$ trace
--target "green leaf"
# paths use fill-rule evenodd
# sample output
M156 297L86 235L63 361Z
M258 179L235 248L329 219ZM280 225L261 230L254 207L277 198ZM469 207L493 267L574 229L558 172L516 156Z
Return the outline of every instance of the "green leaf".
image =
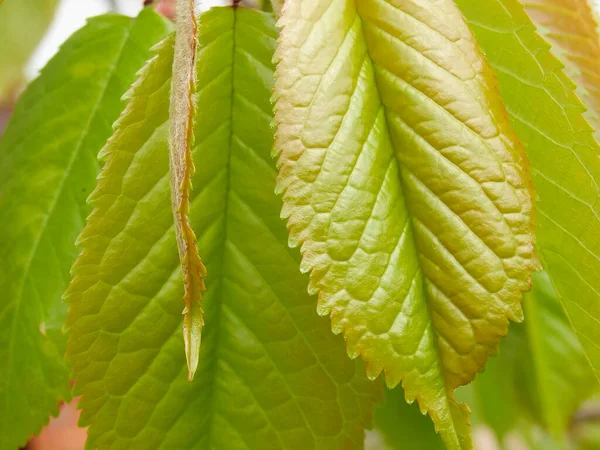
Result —
M524 323L528 346L520 348L530 350L519 359L523 365L522 372L523 376L514 382L522 384L524 380L528 387L525 393L537 397L531 402L535 408L533 412L534 419L546 428L557 442L564 442L572 416L596 388L595 378L580 342L570 326L560 302L547 274L543 273L534 275L534 291L526 296L524 302L525 314L527 319Z
M523 327L517 326L511 326L510 332L506 339L501 342L499 356L489 360L484 373L478 375L474 382L463 390L470 390L470 397L467 402L478 419L480 423L489 425L494 431L500 442L512 431L516 428L523 417L530 421L529 409L523 409L520 395L525 389L517 376L523 374L517 371L517 366L526 352L521 350L529 345L524 338ZM461 398L462 389L457 396Z
M375 429L383 435L385 444L384 448L392 450L409 449L446 450L439 435L435 433L434 427L429 419L421 414L417 404L409 405L404 401L404 392L398 387L392 390L386 390L386 397L385 404L375 410ZM380 450L375 448L372 450Z
M345 356L343 340L330 334L328 323L314 313L315 299L306 294L306 277L299 273L299 254L286 246L287 233L279 217L281 202L274 193L275 169L270 154L272 144L270 95L273 69L271 61L276 35L271 16L252 9L216 8L201 16L197 63L197 112L193 156L197 166L190 206L191 225L199 232L197 244L209 270L206 280L207 291L203 301L206 323L195 381L188 382L181 334L183 286L170 203L168 147L169 88L173 58L173 39L166 41L132 88L115 134L101 153L106 162L91 200L95 209L80 240L84 250L74 268L74 278L69 289L71 337L69 346L82 399L82 423L89 426L88 448L93 449L292 449L350 449L363 447L364 428L370 421L372 405L381 387L367 380L363 367Z
M538 29L552 46L552 51L565 65L565 73L577 83L577 93L589 109L583 114L596 130L600 132L600 40L594 15L589 0L522 0L522 4Z
M284 198L283 216L288 218L291 245L301 245L303 256L302 269L311 274L310 291L319 294L318 313L331 315L333 331L345 335L350 357L364 356L372 379L383 370L390 388L402 381L408 402L417 399L423 411L428 411L449 449L471 448L467 407L455 402L453 389L472 380L507 332L509 319L521 320L521 291L529 289L530 272L534 266L530 196L521 147L509 126L491 72L476 49L475 42L452 0L429 3L376 0L287 0L283 9L275 91L277 132L275 148L280 152L278 187Z
M59 0L8 0L4 3L0 1L0 55L1 60L0 69L0 101L14 89L18 88L22 81L24 67L44 35L54 16L55 11Z
M74 34L23 95L15 108L14 115L0 144L0 304L0 449L12 450L21 445L48 420L49 414L57 414L60 400L70 395L69 373L62 360L67 338L62 331L67 309L61 297L68 284L70 268L77 254L74 241L82 229L88 210L84 200L92 190L97 172L96 154L111 134L111 125L121 110L120 98L135 77L135 73L148 57L150 46L166 34L168 25L152 11L144 11L137 20L111 14L94 18L82 29Z
M600 165L598 161L600 147L593 137L591 128L582 115L584 107L573 91L575 86L562 71L562 64L550 53L548 44L535 32L534 26L517 0L490 0L483 9L479 0L456 0L468 20L490 63L497 74L501 93L507 107L513 127L525 145L532 167L532 177L538 198L536 204L536 220L537 252L552 284L556 291L594 369L596 376L600 377L600 236Z
M509 336L500 346L500 358L489 363L485 373L479 376L474 383L477 406L484 421L493 427L500 439L504 438L508 433L527 424L537 424L546 429L556 442L566 442L569 425L574 414L595 390L595 379L582 347L571 327L546 273L534 275L534 291L526 296L524 303L526 321L522 324L518 324L513 327Z

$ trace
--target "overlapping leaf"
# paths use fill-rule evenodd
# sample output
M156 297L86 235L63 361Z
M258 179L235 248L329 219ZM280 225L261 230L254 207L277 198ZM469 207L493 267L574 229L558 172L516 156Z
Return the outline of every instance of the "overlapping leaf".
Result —
M299 273L299 254L287 248L285 227L279 218L280 200L274 195L275 169L270 154L272 143L270 98L275 30L269 15L249 9L219 8L203 14L198 57L196 140L193 154L196 165L190 209L191 223L198 235L198 246L209 269L204 300L206 323L196 379L188 383L181 335L182 285L171 209L168 166L169 90L173 53L171 40L166 41L130 91L128 104L113 136L102 153L106 162L91 200L95 209L80 240L84 249L74 269L74 279L68 293L72 334L69 348L82 394L83 424L89 426L88 448L169 449L299 449L362 449L365 426L369 421L378 387L366 379L363 365L346 358L343 340L330 334L328 321L314 314L315 299L306 294L306 278Z
M600 38L589 0L522 0L522 4L542 35L552 44L552 51L565 65L565 71L568 76L577 83L577 93L589 109L584 114L597 131L600 131Z
M500 90L516 132L524 143L532 166L532 177L538 197L536 205L536 230L538 254L553 286L556 291L598 377L600 373L600 214L600 166L599 161L600 147L593 137L591 128L582 115L584 107L574 92L574 85L562 71L562 64L550 53L548 44L536 34L534 26L517 0L490 0L484 9L477 0L456 0L468 20L490 63L498 75Z
M169 138L172 209L175 223L176 235L184 282L184 305L183 335L189 380L193 380L198 365L202 329L204 325L203 313L201 303L203 293L206 289L203 279L206 271L195 244L196 236L189 223L190 193L192 186L192 178L195 171L192 153L195 106L193 100L195 89L195 64L198 36L198 27L195 12L195 0L178 0L176 21L177 25L171 86L170 117L170 134Z
M95 18L68 40L58 54L31 85L16 106L14 114L0 145L0 449L12 450L23 443L47 421L50 413L57 414L60 400L69 395L69 376L63 360L66 338L62 332L67 306L60 300L69 280L69 270L76 256L75 238L81 232L88 210L84 201L92 190L97 170L96 155L111 133L111 124L119 116L121 97L148 56L150 47L167 33L168 25L152 11L145 11L137 20L114 15Z
M412 449L443 450L446 448L443 444L439 434L435 433L433 425L427 417L421 414L416 404L408 405L404 400L403 389L399 386L392 390L386 390L385 404L375 410L375 429L374 433L378 433L383 442L378 445L366 446L366 450L389 450Z
M291 245L301 245L303 256L302 269L311 273L310 290L319 294L319 313L330 314L334 332L344 332L350 356L364 356L372 379L384 370L390 387L402 381L408 401L418 399L422 409L429 412L449 449L471 448L467 408L454 400L454 388L472 380L508 330L508 319L522 319L521 292L528 289L534 263L531 218L531 202L521 148L508 123L491 72L476 49L474 40L452 1L424 2L405 0L287 0L282 14L276 88L277 149L280 153L278 187L284 198L283 216L287 217Z
M595 389L595 378L578 339L572 330L546 273L534 275L534 291L524 298L525 320L524 324L515 325L507 339L502 343L498 360L488 366L485 373L475 380L476 402L483 420L492 426L501 440L510 432L526 426L538 425L546 429L556 442L565 444L570 423L574 414Z

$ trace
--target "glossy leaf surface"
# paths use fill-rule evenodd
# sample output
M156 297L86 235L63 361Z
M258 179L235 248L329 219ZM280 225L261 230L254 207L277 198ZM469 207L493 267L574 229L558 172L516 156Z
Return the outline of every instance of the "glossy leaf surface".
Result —
M331 315L333 331L344 334L351 358L361 355L367 362L369 375L374 379L383 369L389 386L403 384L408 402L417 399L423 411L428 411L449 449L471 448L467 408L455 402L453 389L472 380L507 331L509 319L521 320L521 291L528 290L534 262L531 217L531 201L522 150L508 123L490 71L476 48L475 42L453 1L424 2L405 0L286 0L282 16L275 92L277 133L276 140L280 169L278 187L284 198L283 216L287 218L291 245L300 245L303 255L302 269L311 274L310 291L319 294L318 312Z
M19 100L0 147L0 449L12 450L22 444L48 420L50 414L58 414L59 401L69 396L70 384L63 357L66 341L63 328L67 308L61 297L68 284L69 270L77 254L74 242L83 227L88 210L85 201L93 187L98 165L95 157L112 131L111 126L121 110L120 98L135 78L135 74L150 54L149 48L166 34L169 26L157 15L148 9L137 20L115 15L96 17L72 36Z
M343 340L331 334L328 321L314 314L315 299L306 294L306 277L299 273L299 252L288 249L286 228L279 217L281 202L274 193L275 163L270 157L272 143L270 95L273 75L272 58L276 34L270 15L247 9L217 8L203 15L197 59L197 112L193 155L196 165L190 209L191 223L198 235L198 247L209 270L204 304L206 322L196 378L188 383L181 335L183 287L171 210L168 166L169 92L173 52L171 39L163 43L128 95L128 103L113 136L101 154L106 162L91 200L95 209L80 240L83 248L68 295L72 336L69 346L82 395L83 424L90 424L88 447L100 449L299 449L361 449L373 402L382 387L367 380L363 364L346 358Z

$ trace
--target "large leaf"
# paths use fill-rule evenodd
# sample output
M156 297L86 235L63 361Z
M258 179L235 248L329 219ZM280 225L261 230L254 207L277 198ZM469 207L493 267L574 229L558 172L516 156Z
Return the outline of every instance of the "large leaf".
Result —
M106 449L331 449L362 448L364 427L370 420L373 400L381 388L367 380L363 366L346 358L343 340L331 335L327 321L314 314L315 299L306 294L306 278L299 273L299 254L286 246L286 229L279 219L280 201L274 194L275 170L270 154L272 144L270 95L273 69L271 62L276 33L269 15L250 9L217 8L203 15L197 61L197 111L193 155L196 165L190 209L191 224L198 233L198 247L209 270L204 305L206 323L196 379L188 383L181 335L183 287L170 202L168 147L169 90L173 52L171 39L165 42L128 95L129 102L118 123L117 130L101 154L106 162L91 200L95 209L80 239L84 249L74 269L74 279L68 293L72 331L69 352L74 361L78 387L82 390L83 425L90 424L88 448Z
M565 65L565 71L568 76L577 83L577 92L589 109L584 114L597 131L600 131L600 40L595 19L590 4L590 0L521 0L527 12L545 38L552 44L552 51Z
M167 24L152 11L144 11L137 20L115 15L96 17L71 37L18 102L0 148L0 449L14 450L47 421L50 413L57 414L60 399L69 395L69 379L63 356L66 338L62 331L67 308L60 298L68 284L69 270L76 256L75 239L82 229L88 209L84 201L92 190L97 170L96 155L111 133L111 124L117 118L121 108L119 99L135 77L135 73L149 56L149 48L167 32Z
M44 35L54 15L55 10L58 4L58 0L6 0L6 3L0 2L0 100L12 90L18 88L23 76L23 70L26 63Z
M418 399L422 409L429 412L449 449L471 448L466 407L455 402L453 389L472 380L507 331L509 318L521 320L520 292L529 288L531 270L534 266L530 196L523 168L522 149L509 126L491 72L476 49L474 40L452 1L423 2L407 0L287 0L282 14L276 88L276 150L280 151L278 188L284 195L283 216L287 217L291 245L302 245L302 270L311 272L310 291L319 293L318 313L330 313L334 332L344 332L351 358L362 355L368 363L368 374L373 379L384 369L388 385L403 383L407 400Z
M458 5L467 18L499 80L500 90L515 130L524 143L533 168L532 175L538 198L536 205L536 230L538 254L596 373L600 377L600 237L600 164L598 158L600 148L592 135L592 130L582 115L584 107L573 91L574 85L562 71L562 64L550 53L548 44L536 34L534 26L517 0L490 0L483 9L479 0L457 0Z

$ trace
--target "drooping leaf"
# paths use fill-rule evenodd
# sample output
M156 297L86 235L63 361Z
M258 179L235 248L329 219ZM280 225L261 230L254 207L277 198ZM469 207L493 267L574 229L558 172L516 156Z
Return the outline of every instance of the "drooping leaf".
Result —
M164 34L166 26L155 14L146 13L137 21L115 16L93 19L85 28L72 37L17 104L14 117L0 146L0 225L2 232L0 239L0 277L2 321L0 339L0 436L0 448L12 449L21 444L47 420L49 414L58 412L58 401L69 392L68 376L62 357L65 338L62 333L62 323L66 314L61 298L75 254L74 239L81 230L86 213L85 199L93 186L96 170L95 155L111 131L110 123L119 115L119 98L148 54L148 48Z
M577 83L577 93L589 109L584 114L596 130L600 132L600 38L598 34L597 26L589 0L521 0L526 11L540 32L552 46L552 53L560 59L565 65L565 72L571 79Z
M202 329L204 325L203 313L201 305L202 293L206 290L203 277L207 273L195 244L196 237L189 223L189 217L191 182L195 169L192 157L193 132L195 109L193 98L195 90L195 63L198 29L195 11L195 0L178 0L176 21L177 25L171 87L170 116L170 135L169 139L172 209L175 222L176 237L183 275L185 289L184 296L184 310L183 333L189 380L193 380L198 365Z
M497 347L499 338L507 333L509 318L521 320L521 291L528 289L534 264L530 199L520 146L508 124L491 72L477 51L474 40L452 1L422 2L407 0L286 0L282 16L275 92L277 132L275 147L280 153L278 187L284 198L283 216L288 218L291 245L301 245L303 270L311 273L310 290L319 294L318 313L331 315L333 330L344 334L351 358L362 354L372 378L383 370L391 387L402 381L408 402L418 398L421 408L430 414L449 449L471 448L467 407L454 401L454 388L471 381Z
M77 254L74 242L83 227L88 210L85 200L93 188L97 169L96 155L112 132L111 126L121 110L120 98L134 79L136 72L150 55L150 47L167 33L168 25L152 11L144 11L137 20L111 14L95 18L71 37L19 100L0 147L0 449L13 450L46 423L50 414L57 414L59 403L70 392L68 371L63 360L66 339L63 328L67 308L61 298L68 284L70 268Z
M106 162L91 200L95 208L79 241L83 247L68 294L72 332L69 347L82 397L82 422L89 427L88 448L236 450L241 449L352 449L363 447L363 428L370 420L373 402L381 388L367 380L363 366L346 358L343 340L331 335L327 321L314 314L315 299L306 294L306 279L299 271L299 254L286 246L286 228L279 218L281 202L273 192L276 172L270 154L272 143L270 94L272 83L272 57L276 33L270 15L249 9L219 8L202 15L197 60L197 112L193 153L196 164L190 210L191 225L199 231L197 244L209 270L206 280L207 292L203 300L206 322L195 382L188 383L181 334L181 300L183 291L171 211L168 165L169 91L173 55L172 40L165 42L129 93L129 102L118 123L117 130L101 154Z
M536 204L536 224L537 252L553 287L556 291L594 369L596 376L600 377L600 247L600 165L599 161L600 147L593 137L591 128L582 115L584 107L574 92L574 85L562 71L562 64L549 52L549 46L536 32L533 24L517 0L490 0L483 9L477 0L456 0L468 20L490 63L497 74L501 93L515 131L524 143L532 166L532 177L538 198Z
M19 87L22 80L24 67L41 40L54 16L55 11L59 0L8 0L4 3L0 1L0 101L14 89Z

